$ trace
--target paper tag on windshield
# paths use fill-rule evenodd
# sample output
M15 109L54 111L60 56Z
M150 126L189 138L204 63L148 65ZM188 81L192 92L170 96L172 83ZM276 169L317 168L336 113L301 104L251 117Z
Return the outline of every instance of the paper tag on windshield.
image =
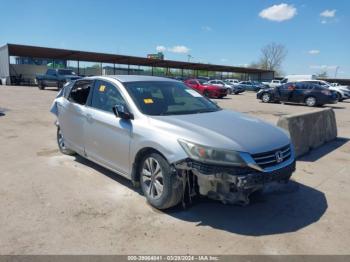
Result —
M105 90L105 85L101 85L99 88L100 93L101 92L104 92Z
M190 89L186 89L186 92L195 97L202 97L200 93L199 95L199 93L195 91Z
M153 99L149 98L148 99L144 99L144 103L147 104L153 104Z

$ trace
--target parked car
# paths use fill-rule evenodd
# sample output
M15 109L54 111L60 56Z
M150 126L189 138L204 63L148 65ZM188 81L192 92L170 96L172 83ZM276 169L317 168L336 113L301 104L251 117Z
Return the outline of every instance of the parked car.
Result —
M273 102L284 102L301 103L311 107L316 106L321 106L325 104L330 104L337 103L337 98L336 93L325 88L319 85L307 82L290 82L277 87L261 90L257 94L257 99L259 99L266 103Z
M336 92L338 101L342 102L343 101L350 98L350 91L347 86L344 86L340 85L334 86L327 82L328 81L318 80L305 80L302 82L306 82L320 85L328 89Z
M227 96L227 89L220 86L213 85L209 84L208 83L206 80L198 79L189 79L184 81L184 83L188 86L194 89L205 96L211 98L222 98L226 96Z
M211 80L207 81L207 84L221 87L226 89L228 94L232 94L234 91L234 89L232 85L224 82L225 81L215 79L213 80Z
M232 89L231 93L238 94L239 94L245 91L245 88L244 87L239 85L239 81L234 79L228 79L224 81L225 83L226 84L231 85L231 89Z
M79 79L80 77L75 74L75 72L69 69L48 69L44 75L36 75L36 79L38 87L42 90L46 87L58 87L58 89L61 89L64 85L66 83L73 80Z
M266 86L256 81L241 81L238 86L244 88L245 90L254 91L256 92L260 90L261 89L267 88L266 87Z
M223 82L233 85L238 85L240 81L237 79L227 79Z
M263 82L261 83L269 87L276 87L281 85L282 84L281 80L272 80L269 82Z
M131 180L134 185L140 185L145 196L150 204L159 209L165 209L176 205L195 195L202 195L228 203L249 204L249 194L272 182L287 182L296 168L294 150L289 137L283 130L261 120L229 110L223 110L213 102L179 81L159 77L123 75L119 76L85 78L68 84L60 91L51 108L51 112L57 116L57 140L60 151L65 154L78 154Z

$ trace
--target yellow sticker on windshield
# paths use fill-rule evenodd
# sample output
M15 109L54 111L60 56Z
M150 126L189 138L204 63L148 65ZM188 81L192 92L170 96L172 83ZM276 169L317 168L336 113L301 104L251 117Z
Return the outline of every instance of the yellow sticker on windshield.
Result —
M105 90L105 85L101 85L99 88L100 93L101 92L104 92Z
M149 98L148 99L144 99L144 103L147 104L152 104L153 103L153 99Z

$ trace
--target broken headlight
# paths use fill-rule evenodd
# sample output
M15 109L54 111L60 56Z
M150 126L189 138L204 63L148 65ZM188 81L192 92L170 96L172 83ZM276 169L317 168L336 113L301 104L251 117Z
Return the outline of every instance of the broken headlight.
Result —
M187 141L180 139L179 142L182 147L191 159L206 163L223 165L240 166L245 166L246 164L244 160L241 157L239 152L209 147L197 144Z

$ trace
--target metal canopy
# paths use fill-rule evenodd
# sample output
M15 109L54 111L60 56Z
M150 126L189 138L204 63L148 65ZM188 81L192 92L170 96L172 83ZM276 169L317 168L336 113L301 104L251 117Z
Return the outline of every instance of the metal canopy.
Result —
M66 60L72 60L92 62L134 65L170 68L198 70L204 70L222 72L249 73L270 73L274 71L252 68L218 65L198 63L183 62L179 61L150 59L141 57L101 53L91 52L71 50L22 45L12 44L7 44L10 57L11 56L18 56L36 58L61 59Z

